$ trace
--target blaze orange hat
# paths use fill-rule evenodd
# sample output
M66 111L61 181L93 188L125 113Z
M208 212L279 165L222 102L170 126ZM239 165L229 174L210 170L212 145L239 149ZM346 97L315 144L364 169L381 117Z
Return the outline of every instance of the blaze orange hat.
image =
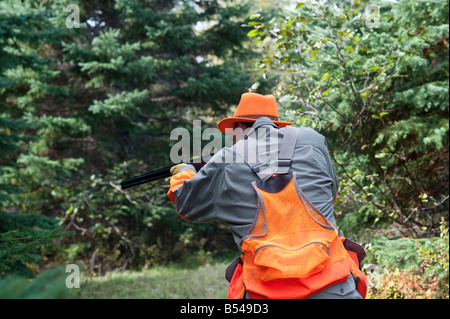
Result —
M219 131L225 132L226 127L234 129L234 124L238 122L247 122L251 123L256 121L259 117L269 117L274 123L280 127L284 127L293 124L293 122L284 122L278 121L278 112L276 100L273 95L262 95L254 93L243 93L240 102L235 111L233 117L223 119L217 124Z

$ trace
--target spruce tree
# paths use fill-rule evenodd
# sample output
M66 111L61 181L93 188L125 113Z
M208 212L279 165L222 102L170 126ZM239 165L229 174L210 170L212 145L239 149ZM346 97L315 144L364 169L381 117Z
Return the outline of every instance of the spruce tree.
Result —
M29 147L36 139L36 135L31 133L35 123L30 123L30 115L39 108L36 103L51 92L53 88L50 82L55 73L47 65L48 61L40 52L43 48L43 41L53 42L52 37L60 33L49 21L49 10L31 3L24 4L18 1L1 1L0 6L0 128L0 276L12 273L30 276L44 254L49 255L57 251L56 239L68 235L60 227L57 219L52 216L46 216L44 211L35 208L42 204L42 194L32 193L47 183L42 167L49 166L56 171L59 165L45 157L37 157ZM33 180L33 174L39 175Z
M179 241L194 230L192 236L211 238L210 247L220 243L222 236L211 236L219 230L216 226L204 225L194 226L178 222L172 207L165 197L167 181L162 181L123 193L118 190L119 179L169 165L170 161L170 131L177 126L192 128L192 119L202 119L205 127L215 125L216 120L237 104L239 98L255 81L260 80L260 89L268 88L267 83L252 73L254 52L245 48L243 42L248 29L242 27L247 21L249 5L237 2L203 1L117 1L113 2L81 1L80 6L87 28L79 31L83 41L64 42L62 59L70 66L66 71L74 78L73 84L77 98L72 101L72 106L90 128L90 141L101 148L93 147L86 152L86 171L90 179L82 180L68 201L76 214L66 217L66 224L82 229L86 249L79 253L82 258L92 261L90 269L101 272L107 267L125 267L182 257L187 248ZM111 261L111 250L117 258Z
M1 175L4 187L19 186L17 193L10 192L2 207L3 212L24 213L55 217L63 229L75 231L76 235L63 240L66 250L65 260L84 260L88 271L101 272L112 269L134 267L183 257L188 249L215 249L225 243L222 239L226 234L220 226L199 225L194 227L180 222L165 194L167 181L161 181L122 193L118 184L120 179L169 165L170 131L179 126L192 127L192 119L201 119L205 127L214 126L217 119L238 103L240 95L257 82L262 93L270 86L253 72L255 54L244 42L249 29L241 26L248 22L248 4L239 2L203 1L71 1L80 11L80 28L66 28L66 1L55 0L42 2L31 0L20 2L12 0L2 3L2 46L5 55L15 51L20 60L3 65L1 98L4 102L4 125L11 123L20 138L29 137L13 152L8 152L9 163L2 162L3 169L15 172ZM196 247L192 245L204 237L211 239ZM14 131L5 128L5 134L12 139ZM196 236L198 240L184 240Z

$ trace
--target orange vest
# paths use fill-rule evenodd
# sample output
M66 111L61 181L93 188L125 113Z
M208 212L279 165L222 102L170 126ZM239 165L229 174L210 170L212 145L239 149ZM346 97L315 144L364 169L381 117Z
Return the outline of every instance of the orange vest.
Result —
M249 234L241 242L243 264L238 264L230 284L228 298L242 298L246 291L250 298L291 299L307 298L329 287L345 281L351 273L356 279L358 292L365 298L367 287L367 277L359 268L359 264L355 253L347 251L343 244L345 239L339 236L335 227L310 203L297 184L295 173L290 172L272 176L264 180L258 180L252 183L258 198L258 212Z

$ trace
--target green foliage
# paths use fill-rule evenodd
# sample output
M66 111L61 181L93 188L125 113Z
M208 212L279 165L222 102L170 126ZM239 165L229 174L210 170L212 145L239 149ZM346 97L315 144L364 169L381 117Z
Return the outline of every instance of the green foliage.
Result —
M65 214L59 217L60 222L70 228L78 230L73 242L67 248L67 258L71 260L80 259L85 261L87 271L93 274L99 274L116 269L128 269L185 259L192 255L192 251L203 251L213 253L230 251L234 247L231 237L226 229L221 225L200 224L196 225L181 222L178 216L174 213L173 208L166 196L167 189L164 185L165 181L154 182L136 189L122 191L118 183L120 176L131 176L133 172L145 169L144 163L134 160L122 165L118 165L106 174L93 175L76 187L70 190L58 187L52 191L52 196L65 198L66 202L62 204Z
M100 101L94 100L94 104L90 106L89 111L95 114L99 113L106 117L114 117L118 118L123 121L130 117L126 113L139 112L139 108L135 107L140 105L146 98L148 93L147 90L139 91L135 90L131 92L123 92L113 96L109 95L107 99Z
M31 276L30 268L34 265L39 264L40 261L45 254L50 255L55 253L50 251L55 249L53 248L62 249L54 243L55 239L70 235L72 233L64 232L58 229L52 230L44 230L30 234L28 233L15 230L10 231L0 234L0 274L3 275L7 273L15 273L24 276Z
M366 247L368 254L365 260L365 264L364 268L375 270L373 263L378 267L377 271L368 274L371 279L371 285L370 298L427 298L448 299L449 293L449 249L448 226L442 218L440 228L441 232L440 237L421 239L404 238L393 240L385 238L381 238L374 240Z
M259 45L264 57L259 66L264 74L274 73L281 75L276 88L281 103L289 110L285 118L316 129L326 136L341 183L340 194L336 208L339 215L343 216L339 223L345 232L363 234L365 227L386 227L394 222L415 236L432 235L437 229L441 216L448 216L448 139L449 127L448 16L449 8L448 1L423 2L419 1L379 2L374 3L380 10L379 25L372 24L365 10L370 3L366 1L342 1L323 4L312 1L304 1L281 17L270 20L256 14L249 26L253 27L249 34Z
M419 242L426 249L431 249L435 243L436 238L432 240L428 239L415 239L407 237L393 240L385 237L372 240L370 244L366 247L368 251L368 255L365 264L376 264L389 271L398 268L406 272L413 270L417 270L420 265L420 258L417 252Z
M418 248L418 254L421 262L420 264L423 269L423 274L421 280L421 285L428 281L426 280L433 279L438 283L434 298L449 298L449 228L445 224L444 218L442 219L440 229L441 231L440 236L431 247L427 247L419 243Z
M47 263L81 261L88 273L99 274L110 270L135 268L180 260L193 265L209 261L218 253L236 253L230 234L223 224L191 225L180 220L167 197L168 181L155 182L124 192L118 186L120 179L169 165L170 129L190 126L195 117L212 126L238 102L238 97L249 88L265 94L277 79L275 90L285 120L317 129L327 137L341 182L340 196L336 208L340 226L345 232L367 235L366 228L387 227L394 221L400 230L418 236L436 236L440 217L448 218L448 1L380 2L380 25L374 28L366 24L366 1L329 2L326 6L315 2L301 2L288 13L270 3L257 1L256 5L268 11L250 16L250 3L234 1L178 1L117 0L112 2L78 0L69 2L80 7L81 28L70 29L65 26L67 1L7 0L0 2L0 246L0 296L30 298L63 296L56 269L27 282L8 274L30 276ZM448 292L448 244L438 239L418 241L406 238L395 242L385 239L374 240L368 259L417 272L424 287L437 278L444 286L435 289L442 295ZM253 51L254 43L259 44L263 57Z
M66 28L66 1L0 1L0 111L0 217L4 223L0 233L2 240L2 256L15 256L1 267L6 273L23 264L34 269L37 261L83 261L88 273L100 273L114 269L133 268L187 258L192 250L204 251L203 259L235 246L224 225L191 225L180 220L167 196L167 181L162 181L124 192L118 186L121 179L169 165L170 130L175 127L192 126L192 118L201 116L207 126L235 105L240 95L257 80L262 90L269 83L259 78L252 69L254 53L246 48L244 42L247 29L240 26L247 22L247 3L211 1L158 1L120 0L109 3L102 1L70 1L80 8L80 28ZM64 247L64 253L55 255L47 249L58 242ZM74 231L74 236L61 238L64 229ZM30 227L20 231L18 221Z
M88 94L90 99L75 102L86 113L78 115L90 127L86 132L94 145L86 152L84 173L71 188L60 182L52 191L52 196L61 201L60 207L66 213L59 216L60 222L68 228L77 230L77 235L68 247L68 256L86 261L88 272L99 273L117 268L124 269L184 258L190 250L205 249L209 250L224 249L231 241L220 241L227 232L220 226L186 224L180 221L166 195L166 181L157 182L124 192L117 186L120 179L167 165L169 152L169 131L175 126L190 126L192 116L216 115L227 109L250 83L249 75L241 71L242 62L252 57L241 49L241 43L245 33L242 29L246 5L234 3L224 6L215 1L194 3L181 1L172 3L148 3L144 1L116 1L112 7L96 2L93 12L88 1L79 6L89 16L96 15L96 24L80 36L84 44L73 41L64 43L62 59L71 65L70 73L77 75L77 89Z
M44 257L55 255L61 249L56 240L71 234L62 230L57 220L41 213L42 204L48 200L43 191L56 180L63 177L75 165L69 158L58 162L47 157L36 155L44 153L46 149L29 147L36 141L31 131L40 126L28 120L37 109L36 103L47 97L67 96L67 90L49 82L59 73L49 67L50 60L40 53L43 47L41 38L50 38L47 45L66 33L60 28L53 27L48 8L35 2L24 4L17 1L1 1L0 6L0 27L2 35L0 41L0 110L0 278L11 273L23 276L31 276L33 271L40 265ZM57 135L51 133L48 120L53 120L45 117L41 120L43 124L38 133L44 137L40 145L50 144L51 139ZM2 293L5 283L8 292L8 284L22 286L17 277L8 277L2 284ZM57 124L55 119L52 124Z
M35 278L31 280L15 275L9 275L4 278L0 278L0 299L57 299L69 297L69 290L65 285L65 274L62 267L58 267L46 271L42 273Z

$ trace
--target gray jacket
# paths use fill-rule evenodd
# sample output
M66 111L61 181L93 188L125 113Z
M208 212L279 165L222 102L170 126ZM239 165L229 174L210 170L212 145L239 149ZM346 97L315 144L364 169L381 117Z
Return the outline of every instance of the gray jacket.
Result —
M258 178L251 169L235 151L236 144L231 147L222 148L198 173L192 165L185 166L181 170L191 170L197 173L193 178L184 182L182 186L175 190L177 212L185 218L194 223L218 220L225 221L230 228L235 242L240 250L240 241L247 235L256 216L258 205L257 196L251 184ZM291 169L296 172L298 185L309 200L332 224L336 226L333 203L337 195L338 183L324 136L308 128L300 128L292 160ZM267 132L268 144L278 143L278 151L286 128L278 128L268 117L262 117L255 122L244 144L262 138L255 133L262 127ZM345 295L351 290L345 287ZM339 293L344 290L335 288ZM263 154L259 150L257 154Z
M177 198L176 204L178 213L192 222L207 222L215 220L225 221L229 226L233 234L235 242L239 246L241 239L248 234L251 225L255 217L257 208L257 197L251 183L258 178L244 161L235 153L234 146L229 148L223 148L198 172L194 178L187 180L174 192ZM328 151L325 139L322 135L309 128L301 128L298 137L290 170L296 171L297 181L303 192L314 206L332 223L336 226L333 211L333 205L338 188L338 183ZM254 131L250 133L247 139L256 139L257 128L266 128L274 132L268 132L268 136L276 136L280 145L284 134L285 128L278 129L270 119L264 117L257 120L253 126ZM181 169L197 172L191 164Z

